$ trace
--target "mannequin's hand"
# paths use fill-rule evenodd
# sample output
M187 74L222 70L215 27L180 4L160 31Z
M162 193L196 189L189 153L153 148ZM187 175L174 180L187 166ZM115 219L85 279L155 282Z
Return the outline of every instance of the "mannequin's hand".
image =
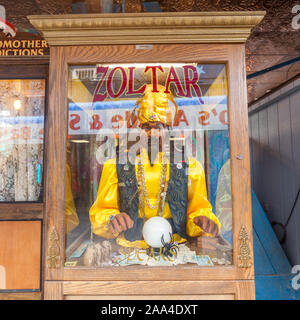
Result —
M210 234L214 237L216 237L218 233L218 225L208 218L203 216L198 216L193 219L193 222L202 229L205 233L209 233Z
M134 224L133 220L127 214L123 212L121 212L112 219L108 225L109 229L116 238L115 234L122 233L120 232L125 231L128 229L132 228Z

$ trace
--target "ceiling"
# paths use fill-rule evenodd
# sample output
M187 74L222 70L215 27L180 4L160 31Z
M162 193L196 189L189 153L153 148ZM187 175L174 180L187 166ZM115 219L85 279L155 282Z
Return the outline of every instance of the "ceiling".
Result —
M266 10L267 14L261 23L255 27L246 43L246 66L247 74L251 74L258 71L300 56L300 30L294 30L292 26L292 20L295 15L291 12L293 7L298 1L286 0L182 0L158 0L160 6L163 12L180 11L219 11L224 10L228 11L247 10ZM68 0L20 0L22 1L1 0L1 4L6 7L7 20L14 24L17 28L32 28L25 16L33 14L51 14L72 13L71 3L76 1ZM283 83L294 77L300 73L300 61L276 70L253 78L247 81L248 91L248 102L250 104ZM140 12L142 9L141 0L126 0L126 12ZM89 12L94 12L99 10L99 0L85 0ZM115 0L115 2L122 2L122 0Z

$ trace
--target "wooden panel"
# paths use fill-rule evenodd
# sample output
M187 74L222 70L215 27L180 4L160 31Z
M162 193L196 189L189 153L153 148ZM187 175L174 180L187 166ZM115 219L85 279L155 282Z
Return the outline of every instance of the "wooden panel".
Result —
M0 265L0 290L6 289L6 270L4 266Z
M45 156L47 160L45 167L46 183L47 186L45 194L45 225L47 229L45 236L45 255L46 259L45 264L45 279L54 280L61 278L62 268L47 269L48 262L47 258L49 254L50 241L49 237L52 230L56 230L59 236L59 253L61 254L64 249L64 229L65 218L64 220L65 192L64 183L61 178L65 176L65 150L67 115L67 66L62 48L50 48L50 57L51 55L49 74L49 102L47 127L45 142L47 148L45 152ZM61 257L59 264L64 260Z
M0 249L0 263L5 269L6 276L4 289L8 290L21 289L39 289L40 285L41 237L41 221L0 221Z
M63 290L64 298L77 299L78 297L82 298L85 296L90 298L105 299L111 298L128 299L136 298L141 300L154 298L163 299L192 299L191 297L198 299L230 299L234 298L241 299L255 299L254 292L254 281L150 281L121 281L99 282L95 281L91 282L73 281L73 282L63 282Z
M49 61L47 60L42 61L38 60L35 64L33 59L28 59L27 61L21 60L21 61L9 59L4 60L0 58L0 78L4 79L13 78L45 78L48 74L48 67Z
M252 236L252 217L251 213L250 172L249 142L247 96L244 51L245 49L243 45L237 45L230 48L228 71L229 95L229 122L230 144L231 178L232 201L233 219L233 258L236 269L236 273L237 279L254 279ZM240 268L239 251L240 244L239 233L244 226L249 236L249 252L251 259L248 263L248 267L244 268Z
M147 295L145 296L141 295L111 296L107 295L103 296L90 296L92 295L86 296L65 296L63 300L126 300L148 300L146 301L153 300L174 300L178 301L183 300L189 300L193 301L198 300L235 300L235 294L226 294L222 295L212 294L206 294L204 295Z
M14 219L17 220L42 219L43 217L43 203L0 203L0 220L10 220Z
M62 282L51 281L46 281L44 284L44 300L61 300L63 299Z
M239 275L237 269L233 266L226 266L202 267L181 265L183 266L169 267L156 267L138 266L131 266L129 271L127 268L118 268L116 271L116 267L110 268L95 268L79 267L81 268L67 267L64 268L63 279L66 280L82 279L91 281L100 280L112 280L110 279L131 281L138 280L151 280L153 281L161 279L174 280L221 280L225 279L232 280L236 279ZM252 276L250 273L249 280Z
M188 43L245 43L250 34L252 28L262 20L265 12L246 11L226 12L168 12L167 16L163 13L158 12L140 13L136 13L141 10L141 3L137 0L134 1L136 5L133 5L133 0L131 0L129 6L125 5L126 11L131 11L133 6L135 13L91 14L51 15L33 15L28 17L32 25L39 30L50 46L71 45L114 44L141 44L166 43L170 44L177 43L183 44ZM89 0L91 3L95 0Z
M63 291L64 295L120 295L121 292L124 295L159 295L187 295L191 294L195 295L220 293L225 294L231 294L236 292L236 283L231 281L226 282L220 281L109 281L105 282L93 281L89 282L79 281L71 281L69 282L64 282L63 287Z
M0 300L41 300L42 298L42 293L40 292L20 292L2 293L0 291Z
M239 300L254 300L255 298L255 282L253 281L239 281L235 284L237 284L237 288L236 299Z
M68 63L73 64L90 63L88 64L99 63L128 63L159 62L190 62L201 61L201 63L212 62L225 62L228 58L228 49L232 47L231 45L211 45L213 44L199 45L186 44L184 45L160 45L153 45L153 49L143 50L137 50L135 45L87 46L75 46L61 47L60 49L64 51L65 57Z

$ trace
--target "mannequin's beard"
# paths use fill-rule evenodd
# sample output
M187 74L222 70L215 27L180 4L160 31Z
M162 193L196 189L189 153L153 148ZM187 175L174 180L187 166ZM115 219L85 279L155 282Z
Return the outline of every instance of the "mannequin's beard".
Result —
M161 142L161 137L148 137L148 157L151 165L153 165L154 164L157 157L158 153L162 151Z

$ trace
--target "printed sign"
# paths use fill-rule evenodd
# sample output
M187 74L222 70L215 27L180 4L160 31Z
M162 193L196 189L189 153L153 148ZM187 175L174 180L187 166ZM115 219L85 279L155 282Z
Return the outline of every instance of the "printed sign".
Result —
M13 25L9 22L2 18L0 18L0 57L17 56L43 56L49 54L49 48L46 40L42 39L35 29L27 30L29 31L19 30Z

